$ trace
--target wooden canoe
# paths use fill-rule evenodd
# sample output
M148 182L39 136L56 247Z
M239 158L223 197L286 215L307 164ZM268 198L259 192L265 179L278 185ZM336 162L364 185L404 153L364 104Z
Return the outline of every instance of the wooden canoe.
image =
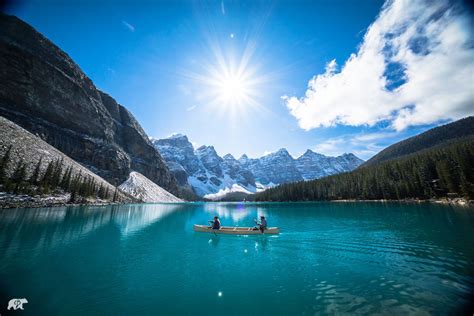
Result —
M223 226L218 230L214 230L206 225L198 225L194 224L194 231L199 232L213 233L218 234L241 235L262 235L262 232L260 230L256 230L252 227L229 227ZM270 227L265 230L263 234L279 234L279 227Z

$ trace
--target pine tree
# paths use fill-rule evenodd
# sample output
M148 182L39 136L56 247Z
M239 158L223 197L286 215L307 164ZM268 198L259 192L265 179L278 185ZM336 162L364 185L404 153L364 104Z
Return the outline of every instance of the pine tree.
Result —
M11 178L11 181L13 189L13 193L16 194L21 193L25 189L26 179L26 165L23 161L22 158L18 163L18 164Z
M70 190L69 190L71 194L70 198L70 202L76 202L79 191L80 184L82 171L81 171L73 177L71 181L70 188Z
M54 188L58 187L61 181L62 169L63 163L63 159L59 160L56 160L55 163L53 171L52 180L52 187Z
M115 189L113 197L113 202L118 202L118 197L119 199L118 193L118 189L116 186Z
M102 184L101 183L98 192L98 197L102 199L107 200L109 199L109 190Z
M10 162L11 158L11 153L12 145L10 145L0 161L0 184L2 184L6 185L9 179L7 171L8 170L8 166Z
M60 186L64 191L68 191L70 190L71 182L72 170L72 166L69 166L66 170L60 184Z
M46 193L51 189L53 173L54 171L54 166L55 162L53 160L51 161L50 161L42 178L40 182L40 186L43 188L45 193Z
M42 161L42 157L41 156L31 176L28 181L29 184L33 185L37 185L39 182L39 178L41 170Z
M84 177L79 180L78 189L78 195L82 197L85 197L87 189L87 179Z
M97 194L100 199L104 199L105 192L103 184L101 184L98 191L98 194Z

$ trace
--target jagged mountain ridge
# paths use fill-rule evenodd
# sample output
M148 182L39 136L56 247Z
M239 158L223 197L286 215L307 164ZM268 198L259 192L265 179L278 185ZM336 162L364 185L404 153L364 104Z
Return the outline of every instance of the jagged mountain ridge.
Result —
M18 18L0 13L0 88L0 114L41 138L51 145L88 168L114 185L118 185L127 179L131 171L137 171L172 193L178 193L176 181L158 152L150 142L140 125L129 111L104 92L98 90L75 62L63 51L29 25Z
M244 154L238 160L230 154L220 157L212 146L201 146L195 150L186 135L177 134L164 139L152 139L152 142L164 158L171 171L179 181L179 185L191 189L199 196L215 199L232 192L254 193L279 184L304 180L311 180L334 174L353 170L364 162L352 154L346 154L336 157L330 157L307 150L302 156L295 159L283 148L274 153L269 154L259 158L250 158Z

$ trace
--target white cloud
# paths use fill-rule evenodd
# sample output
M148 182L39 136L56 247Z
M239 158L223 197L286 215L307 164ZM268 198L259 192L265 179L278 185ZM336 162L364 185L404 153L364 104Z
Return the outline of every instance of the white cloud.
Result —
M366 160L379 152L390 144L395 142L404 136L399 133L393 132L382 131L380 132L375 132L371 133L343 135L341 136L328 139L312 148L314 151L320 153L330 156L338 156L347 153L352 153L361 158Z
M344 145L346 142L344 138L333 138L325 141L315 146L314 149L315 152L330 156L337 156L343 153L343 151L341 151L341 145Z
M192 111L198 107L195 105L193 105L186 108L187 113L188 112Z
M338 124L356 126L367 125L371 126L387 119L395 130L402 130L409 126L434 123L443 120L455 119L474 114L474 48L469 11L449 1L395 0L386 2L376 20L368 29L356 54L352 54L339 71L335 59L328 63L325 72L314 77L310 80L304 97L283 97L290 112L298 121L300 127L307 130L323 126L332 126ZM401 75L397 78L386 73L397 69ZM403 79L397 86L393 79Z
M225 15L226 11L225 13L225 8L224 1L222 0L221 3L221 11L222 15Z
M122 20L122 25L123 25L129 30L132 32L136 31L135 30L135 26L131 24L124 20Z
M365 141L369 141L384 140L388 138L396 137L399 134L395 132L376 132L372 133L367 133L354 136L354 141L364 142Z

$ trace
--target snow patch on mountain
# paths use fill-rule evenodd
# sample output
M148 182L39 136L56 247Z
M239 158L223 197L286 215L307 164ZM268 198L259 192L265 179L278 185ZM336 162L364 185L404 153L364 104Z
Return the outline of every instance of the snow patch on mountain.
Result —
M259 183L261 182L256 182L256 190L257 194L259 192L265 191L267 189L277 186L277 185L272 182L265 184Z
M209 194L204 195L204 198L211 200L218 200L230 193L241 192L241 193L252 194L256 192L252 192L237 184L233 184L231 187L227 187L223 189L220 189L217 193Z
M140 173L134 171L130 173L129 178L118 187L121 190L144 202L181 202L183 201L159 186L150 180Z

